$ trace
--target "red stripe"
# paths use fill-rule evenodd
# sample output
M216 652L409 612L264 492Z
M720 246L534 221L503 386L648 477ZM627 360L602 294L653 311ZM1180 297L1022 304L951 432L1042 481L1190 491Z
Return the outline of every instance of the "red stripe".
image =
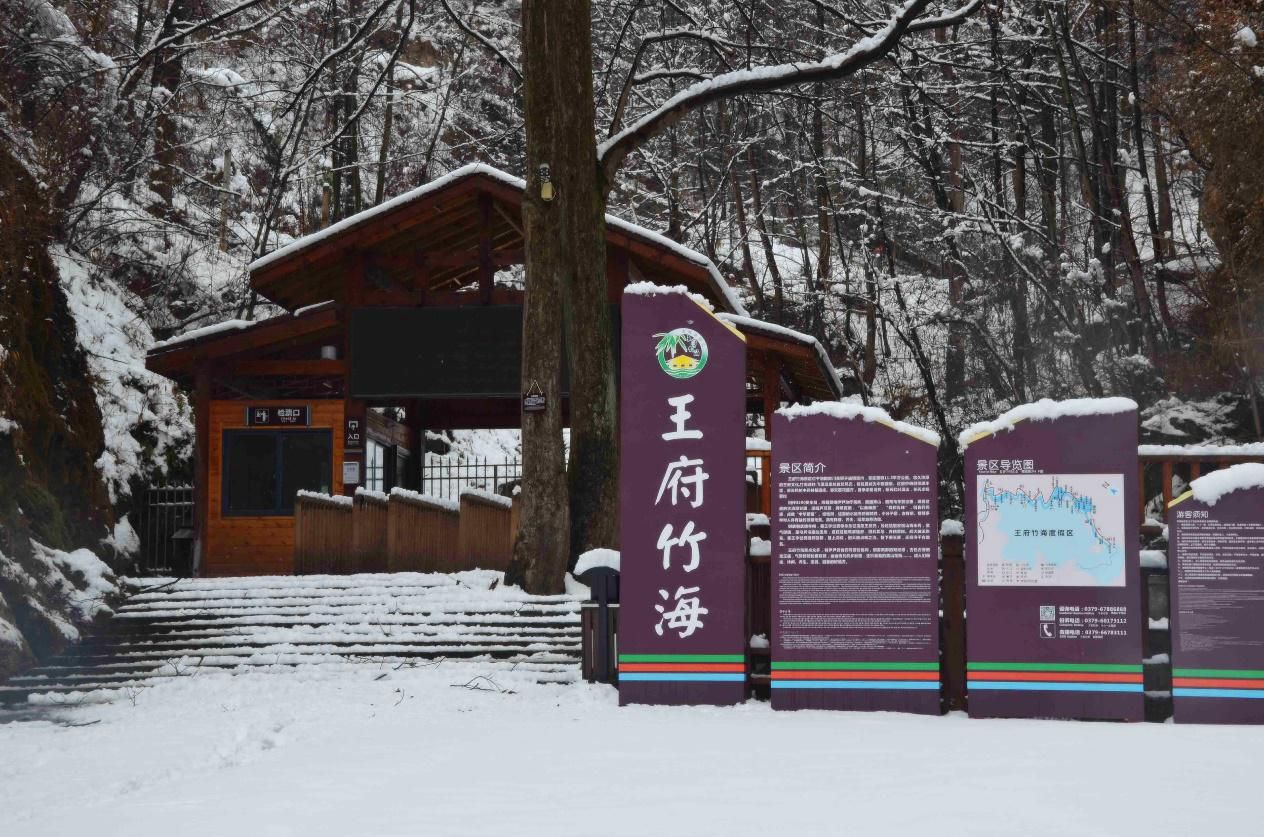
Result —
M745 672L745 666L741 663L620 663L618 667L620 671L637 672Z
M1231 679L1189 678L1181 677L1174 677L1173 686L1190 687L1203 687L1254 690L1264 689L1264 681L1258 680Z
M1053 682L1092 682L1137 683L1143 682L1143 675L1139 673L1107 673L1021 672L987 672L977 671L969 673L968 679L978 681L1030 681Z

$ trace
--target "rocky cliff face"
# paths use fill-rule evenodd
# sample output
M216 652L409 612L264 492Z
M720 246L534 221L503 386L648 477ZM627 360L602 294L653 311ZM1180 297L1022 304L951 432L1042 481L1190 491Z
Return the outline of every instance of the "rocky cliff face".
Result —
M108 567L84 547L98 549L114 523L107 490L96 464L106 447L93 380L49 250L56 229L44 191L22 162L9 151L0 150L0 679L35 660L46 658L77 638L81 630L106 610L117 589Z

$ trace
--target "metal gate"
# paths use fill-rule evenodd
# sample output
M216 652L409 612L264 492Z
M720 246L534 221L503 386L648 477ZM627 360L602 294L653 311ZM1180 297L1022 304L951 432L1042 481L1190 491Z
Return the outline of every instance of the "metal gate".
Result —
M137 572L144 575L189 576L192 572L193 524L193 490L191 486L167 486L147 489L136 512L135 528L140 540Z

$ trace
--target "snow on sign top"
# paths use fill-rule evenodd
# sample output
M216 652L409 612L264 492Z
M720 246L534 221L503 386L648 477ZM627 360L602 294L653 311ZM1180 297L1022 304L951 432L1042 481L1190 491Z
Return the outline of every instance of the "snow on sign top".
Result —
M714 307L711 302L701 295L690 292L684 285L661 285L646 281L627 284L624 289L624 294L639 296L652 296L678 294L687 296L710 313L714 313Z
M793 405L779 409L777 412L792 421L797 418L815 415L824 415L841 419L862 419L868 422L876 422L938 448L941 441L939 434L922 427L895 420L883 409L845 402L817 402L809 405Z
M464 166L430 182L340 221L322 230L306 235L255 260L248 267L248 272L253 273L372 219L442 189L467 176L480 175L496 180L518 191L526 190L525 180L484 164L472 164ZM745 314L746 310L737 295L712 262L704 255L688 248L664 236L607 213L605 219L607 227L649 242L703 268L708 274L717 292L722 295L727 305L736 313Z
M1241 463L1213 472L1192 481L1189 485L1190 490L1169 503L1169 508L1191 497L1197 501L1209 505L1214 505L1224 496L1235 491L1264 488L1264 463Z
M1057 401L1045 399L1013 408L994 420L974 424L962 431L958 438L958 447L962 452L972 443L988 436L1013 429L1015 425L1024 420L1044 421L1067 417L1115 414L1138 410L1136 401L1122 397L1104 398L1088 398Z
M1202 456L1212 459L1223 456L1264 456L1264 442L1223 445L1206 444L1186 445L1138 445L1138 454L1142 456L1165 456L1169 455L1188 456Z
M604 548L597 548L585 552L580 555L572 574L577 577L592 569L600 567L608 568L616 571L620 571L620 551Z

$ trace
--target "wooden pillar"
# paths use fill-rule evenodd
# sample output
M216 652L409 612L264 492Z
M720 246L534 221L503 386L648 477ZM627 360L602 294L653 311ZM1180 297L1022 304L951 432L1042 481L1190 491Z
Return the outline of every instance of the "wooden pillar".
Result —
M414 399L408 402L406 409L407 442L410 454L407 472L402 476L406 489L420 491L422 487L422 475L424 466L425 448L425 435L422 412L423 408L421 399Z
M965 711L967 695L966 684L965 583L964 540L960 535L945 535L941 537L943 622L943 685L946 708L950 711Z
M200 575L206 560L207 535L209 528L209 477L211 377L210 370L203 365L195 369L193 397L195 439L194 444L194 539L191 574Z
M492 256L492 241L491 234L492 212L492 200L490 195L486 193L480 193L478 198L479 216L478 262L479 274L479 287L482 305L491 305L494 284L495 267Z
M1145 476L1146 478L1146 463L1144 459L1139 461L1138 469L1138 493L1139 515L1138 519L1141 524L1145 523L1146 517L1147 494Z
M354 350L351 325L352 314L361 304L364 292L365 260L362 254L352 254L345 280L343 305L340 313L344 328L343 354L345 367L344 376L344 444L342 461L335 464L335 485L341 485L342 494L353 495L356 487L364 485L365 473L365 443L367 438L366 407L363 401L352 397L352 370ZM355 462L358 478L355 482L343 482L343 477L346 472L342 465Z
M782 369L782 365L779 358L770 353L764 356L762 389L764 418L765 422L765 439L771 443L772 437L773 415L779 406L780 402L780 380Z
M1162 519L1166 520L1168 507L1169 504L1173 498L1173 462L1170 460L1164 460L1162 464Z

